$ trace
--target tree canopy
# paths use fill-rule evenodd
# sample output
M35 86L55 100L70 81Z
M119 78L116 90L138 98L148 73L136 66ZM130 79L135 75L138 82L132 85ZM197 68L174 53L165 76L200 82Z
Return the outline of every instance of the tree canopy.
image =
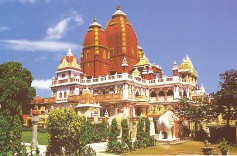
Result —
M35 90L31 85L33 78L30 71L27 69L22 67L22 64L17 62L5 62L7 63L0 64L0 99L1 109L4 110L9 110L13 116L14 115L19 114L21 110L23 105L28 104L29 104L35 95Z
M222 74L220 74L220 89L214 96L214 103L217 108L218 113L221 113L226 120L227 118L227 124L229 127L229 120L232 119L237 119L237 71L233 69L229 70L228 70Z

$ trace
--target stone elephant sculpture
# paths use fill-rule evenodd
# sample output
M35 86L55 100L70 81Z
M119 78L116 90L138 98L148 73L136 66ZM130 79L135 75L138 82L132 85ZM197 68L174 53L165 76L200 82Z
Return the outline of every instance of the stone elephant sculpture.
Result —
M176 116L175 115L172 111L166 111L164 114L159 117L157 124L157 128L159 136L158 139L163 139L162 136L162 132L166 132L167 134L167 138L163 138L165 139L172 140L170 139L175 139L175 130L174 125L175 127L175 122L178 121L178 117Z

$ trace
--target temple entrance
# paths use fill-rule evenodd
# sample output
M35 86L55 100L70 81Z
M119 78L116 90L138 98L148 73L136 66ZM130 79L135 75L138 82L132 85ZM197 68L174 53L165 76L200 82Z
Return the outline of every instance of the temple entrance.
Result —
M140 107L136 107L135 112L136 116L140 116L142 112L142 108Z

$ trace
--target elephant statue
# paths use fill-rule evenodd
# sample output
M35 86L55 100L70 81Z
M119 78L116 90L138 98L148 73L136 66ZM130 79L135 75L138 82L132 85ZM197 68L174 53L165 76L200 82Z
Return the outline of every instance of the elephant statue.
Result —
M175 123L178 119L178 117L174 115L175 114L171 111L169 110L164 113L164 114L159 117L157 124L157 128L159 136L158 138L159 140L163 139L167 139L170 140L175 139L175 129L174 127ZM162 138L162 132L166 132L167 136L167 138Z

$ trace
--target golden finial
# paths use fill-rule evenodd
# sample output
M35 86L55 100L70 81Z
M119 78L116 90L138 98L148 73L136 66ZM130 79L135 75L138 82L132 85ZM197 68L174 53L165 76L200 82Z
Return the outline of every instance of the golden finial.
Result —
M97 20L95 16L94 18L94 22L97 22Z
M118 5L117 8L117 10L120 10L120 5Z

